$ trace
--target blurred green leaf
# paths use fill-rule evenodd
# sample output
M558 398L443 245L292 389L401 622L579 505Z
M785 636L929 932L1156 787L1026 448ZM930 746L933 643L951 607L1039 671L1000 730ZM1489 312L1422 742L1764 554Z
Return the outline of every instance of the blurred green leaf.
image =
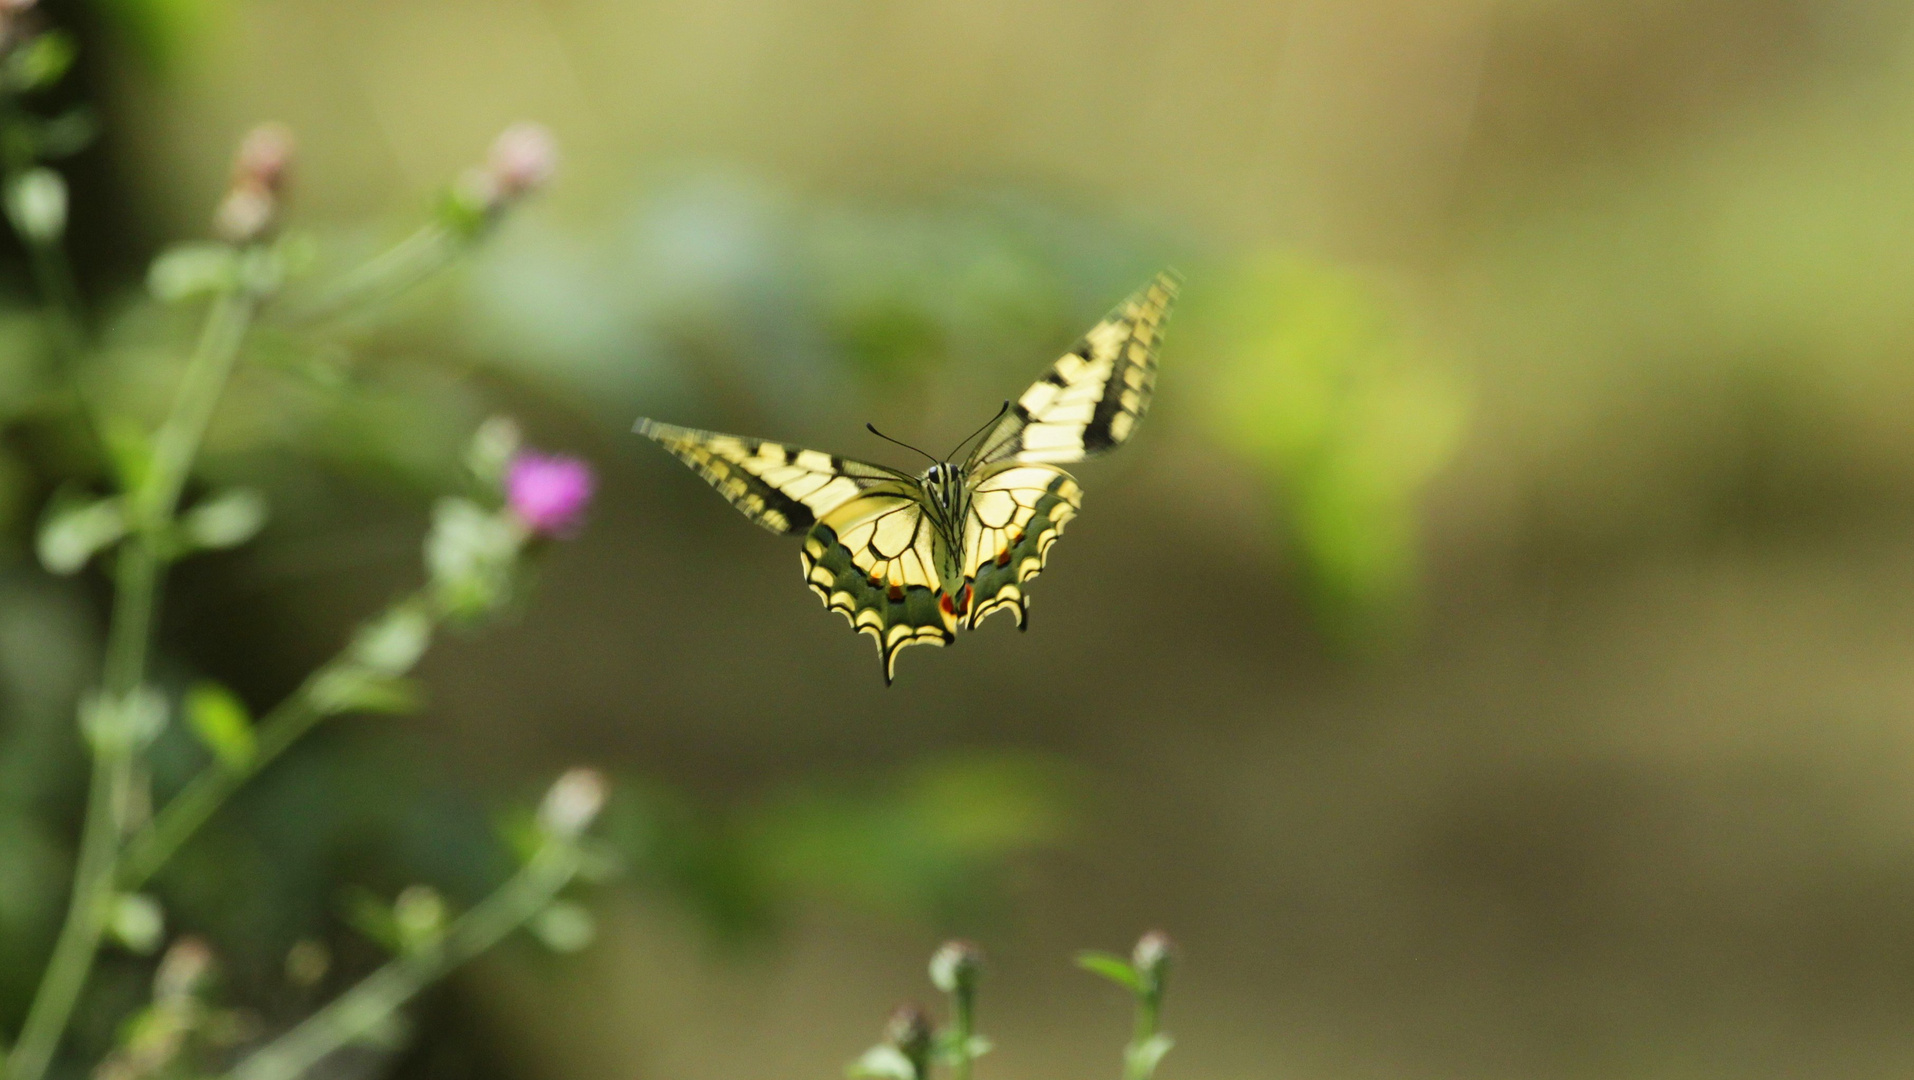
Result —
M548 948L557 953L575 953L587 947L596 938L596 923L590 912L581 905L566 900L551 905L534 917L528 927L534 936Z
M194 242L174 245L155 258L148 272L147 283L150 293L161 302L176 303L199 296L210 295L233 287L238 277L238 257L229 245L211 242Z
M232 0L92 0L92 6L147 65L156 71L167 72L189 58L194 48L206 42L234 6Z
M1219 357L1212 385L1217 434L1226 444L1266 471L1285 505L1296 550L1333 627L1359 636L1374 628L1406 599L1416 582L1419 498L1430 479L1454 457L1467 427L1468 397L1458 376L1414 336L1407 313L1382 290L1350 271L1299 254L1277 253L1246 259L1215 279L1210 302L1190 305L1202 346Z
M1152 1075L1162 1059L1174 1045L1174 1040L1169 1034L1158 1033L1142 1043L1127 1049L1125 1055L1129 1067L1127 1075L1147 1077Z
M354 666L326 670L318 676L310 691L316 706L322 713L361 712L401 714L416 711L423 699L422 687L412 680Z
M243 769L252 761L256 748L252 719L244 704L229 690L216 682L200 681L188 691L184 705L187 722L197 737L224 767L234 770Z
M54 30L29 38L6 55L4 78L7 88L15 92L29 92L51 86L65 76L77 55L77 44L72 36L64 31Z
M896 1048L888 1045L878 1045L867 1051L845 1070L848 1077L872 1080L921 1080L909 1058Z
M65 575L77 572L95 555L119 541L126 535L128 527L122 502L116 498L77 500L70 496L57 496L50 505L37 536L36 551L42 565L51 573Z
M1140 976L1130 962L1113 954L1096 951L1086 951L1078 954L1075 959L1077 966L1085 970L1101 976L1135 993L1141 993L1143 987Z

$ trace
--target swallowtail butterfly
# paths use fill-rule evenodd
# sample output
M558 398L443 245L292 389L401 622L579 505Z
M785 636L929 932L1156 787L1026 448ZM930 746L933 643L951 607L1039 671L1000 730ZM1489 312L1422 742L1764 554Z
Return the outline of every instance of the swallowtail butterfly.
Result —
M1048 550L1081 506L1081 488L1059 465L1082 460L1125 443L1150 404L1164 324L1176 294L1178 277L1166 271L1117 307L990 424L962 464L939 460L920 475L760 439L696 430L641 418L634 428L686 463L753 522L778 534L805 534L801 560L806 581L829 609L842 613L856 630L876 638L886 685L893 680L897 652L912 644L945 645L998 610L1010 611L1023 629L1028 619L1027 583L1043 569Z

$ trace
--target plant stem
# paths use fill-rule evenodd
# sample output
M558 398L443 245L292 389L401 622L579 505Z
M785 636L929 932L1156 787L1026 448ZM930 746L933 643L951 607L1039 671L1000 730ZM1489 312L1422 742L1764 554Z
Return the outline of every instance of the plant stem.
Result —
M143 886L239 788L287 750L327 714L314 695L317 685L347 659L344 651L309 676L293 693L268 712L258 723L253 754L241 765L213 762L196 774L125 847L119 874L120 888L130 892ZM400 601L396 608L417 603L417 597Z
M953 1010L952 1026L954 1036L955 1054L952 1072L954 1080L970 1080L972 1073L972 1043L974 1036L974 1012L975 996L973 987L962 984L952 996Z
M296 306L286 313L286 321L296 325L316 323L340 315L353 308L392 298L444 267L462 247L461 236L441 222L433 219L389 248L344 274L310 301Z
M240 1062L225 1080L293 1080L334 1052L369 1035L426 986L485 951L544 909L579 872L579 852L568 843L551 842L501 887L455 922L436 947L398 956L288 1032Z
M134 533L117 557L115 599L101 690L110 702L122 702L143 684L165 552L164 540L200 442L235 361L256 302L250 294L227 293L215 299L173 405L157 437L151 469L130 500ZM104 738L95 742L93 773L68 912L17 1043L6 1061L9 1080L40 1080L51 1063L92 966L115 900L120 844L126 828L137 749L131 740Z

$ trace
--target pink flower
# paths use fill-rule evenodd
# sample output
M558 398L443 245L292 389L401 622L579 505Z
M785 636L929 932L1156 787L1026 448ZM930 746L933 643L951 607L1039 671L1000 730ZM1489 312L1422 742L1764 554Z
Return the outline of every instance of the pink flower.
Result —
M526 451L515 456L508 467L505 479L507 501L514 514L535 533L551 536L569 536L577 530L595 491L595 476L589 465L579 459L558 455L547 455Z

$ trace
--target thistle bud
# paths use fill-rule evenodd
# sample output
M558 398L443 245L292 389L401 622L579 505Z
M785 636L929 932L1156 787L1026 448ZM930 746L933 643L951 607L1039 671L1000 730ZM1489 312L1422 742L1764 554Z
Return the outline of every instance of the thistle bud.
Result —
M160 1002L171 1002L186 999L197 995L211 975L214 957L211 948L203 939L196 937L185 937L174 943L166 952L159 963L154 979L154 999Z
M555 140L547 128L536 123L518 123L507 128L494 142L489 152L487 169L499 198L505 201L512 201L533 193L546 185L555 173L557 164L557 152Z
M549 790L538 812L538 823L548 834L565 839L575 839L587 829L602 809L607 796L608 785L602 773L588 768L575 768L562 775Z
M215 215L215 231L221 238L234 243L251 243L263 237L275 225L293 153L294 143L289 129L279 124L264 124L254 129L243 139L235 156L231 184Z
M978 947L968 941L952 940L940 947L931 959L929 970L931 981L941 991L952 994L968 994L974 990L977 974L984 958Z
M1177 949L1173 940L1165 932L1153 930L1144 934L1137 943L1133 951L1132 962L1146 992L1152 994L1159 994L1169 968L1176 957Z
M935 1037L932 1021L925 1009L914 1003L907 1003L897 1007L887 1020L884 1035L885 1043L894 1048L910 1062L916 1077L928 1076L928 1064Z

